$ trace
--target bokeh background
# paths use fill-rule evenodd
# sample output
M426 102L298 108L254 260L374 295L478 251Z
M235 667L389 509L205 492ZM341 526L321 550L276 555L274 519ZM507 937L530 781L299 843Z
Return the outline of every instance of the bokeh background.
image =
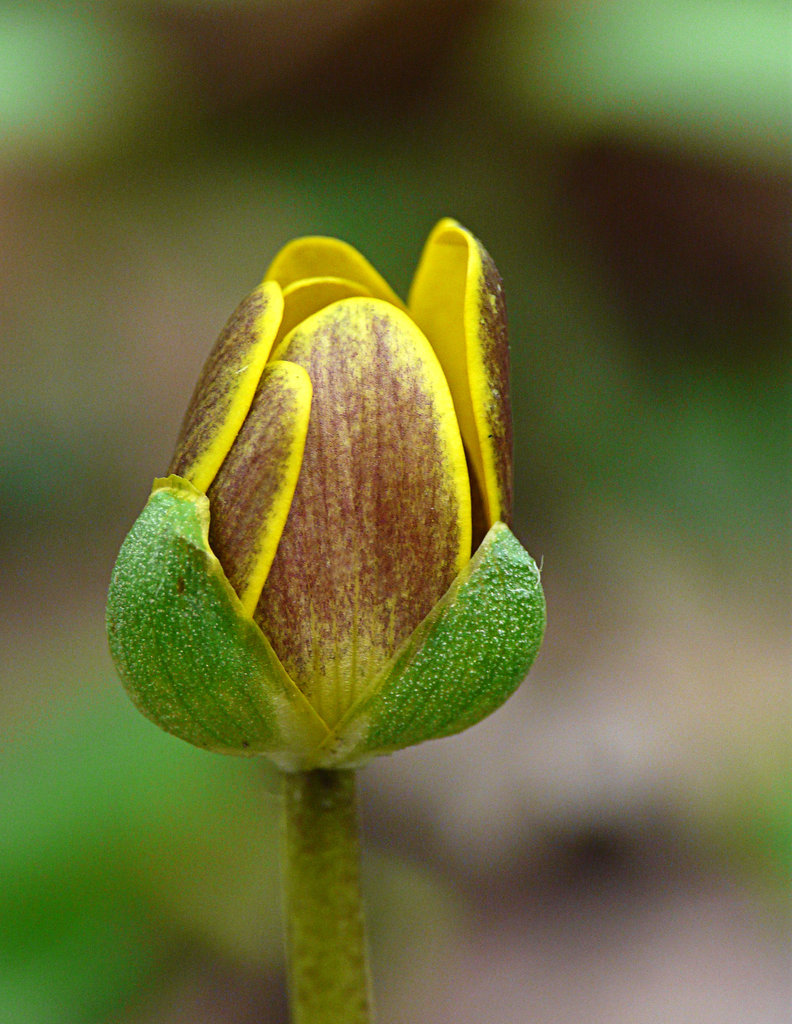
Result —
M276 863L277 781L265 765L207 755L157 731L127 703L104 646L103 599L116 550L166 463L199 367L222 324L283 242L300 233L334 233L356 244L403 293L427 232L441 215L455 215L483 239L503 273L512 324L518 534L542 565L550 615L546 645L527 683L503 709L469 733L386 758L362 772L366 885L381 1022L769 1024L789 1020L790 720L790 9L786 0L529 0L272 0L265 2L8 3L0 2L0 551L3 563L0 712L0 1013L1 1024L276 1024L286 1019Z

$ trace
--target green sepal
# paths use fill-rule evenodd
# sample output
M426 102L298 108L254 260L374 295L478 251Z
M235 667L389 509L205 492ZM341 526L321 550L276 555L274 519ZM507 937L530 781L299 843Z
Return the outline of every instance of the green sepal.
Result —
M267 754L285 770L301 768L312 759L311 754L329 732L284 670L260 629L244 610L208 543L209 503L206 496L178 476L156 481L150 499L122 545L110 584L107 611L107 627L111 653L129 695L140 710L163 729L199 747L230 754Z
M445 594L389 663L371 693L351 708L316 756L320 766L333 767L363 763L373 756L462 731L496 710L517 688L533 663L543 638L546 621L546 607L537 566L505 524L498 522L489 531L476 553Z

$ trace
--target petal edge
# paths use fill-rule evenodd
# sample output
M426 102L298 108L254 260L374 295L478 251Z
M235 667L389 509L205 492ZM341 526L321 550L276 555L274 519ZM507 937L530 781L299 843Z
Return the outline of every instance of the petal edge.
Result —
M224 461L207 492L212 510L209 538L213 550L219 559L247 614L252 616L268 574L282 534L299 476L308 427L312 392L311 381L306 371L295 363L278 360L268 364L264 369L248 415Z
M405 305L375 268L352 245L335 238L323 236L307 236L289 241L275 257L265 276L265 281L276 281L284 288L303 279L334 277L356 282L363 286L364 293L382 299L403 310Z
M465 444L484 500L488 527L499 521L510 523L512 500L512 431L509 390L509 357L506 315L502 284L494 262L478 240L452 218L445 218L436 225L426 242L409 295L409 310L435 349L450 385Z
M223 462L247 414L264 367L272 349L283 312L283 296L277 284L271 281L257 288L240 303L218 338L204 366L185 415L169 470L173 474L189 480L200 491L205 492Z

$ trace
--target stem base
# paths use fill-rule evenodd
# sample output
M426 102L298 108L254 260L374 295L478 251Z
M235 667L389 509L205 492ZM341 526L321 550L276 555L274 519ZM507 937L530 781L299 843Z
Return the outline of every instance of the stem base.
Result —
M360 888L358 818L354 771L313 771L284 775L283 873L287 955L293 1024L368 1024L371 1020L370 978Z

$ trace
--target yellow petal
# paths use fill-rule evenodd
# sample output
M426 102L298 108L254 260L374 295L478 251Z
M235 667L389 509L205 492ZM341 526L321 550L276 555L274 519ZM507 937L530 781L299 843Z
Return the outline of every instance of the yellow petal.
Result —
M224 460L246 416L276 337L283 310L283 300L280 288L275 282L262 285L242 301L224 328L205 364L184 418L169 472L186 479L200 491L205 492Z
M484 501L488 524L510 521L512 500L512 431L509 394L509 354L504 297L500 278L491 258L475 237L450 217L440 221L428 238L409 295L409 311L434 347L449 383L461 431Z
M336 277L317 277L297 280L283 288L284 312L276 341L276 345L297 325L326 306L342 299L357 296L371 297L371 293L358 282Z
M248 415L208 492L211 509L209 540L246 613L252 615L276 552L287 517L300 470L311 405L311 382L304 368L293 363L274 361L265 368Z
M265 281L276 280L284 289L295 282L308 278L323 278L334 277L355 282L361 286L360 291L364 294L383 299L402 309L406 308L403 303L372 265L351 245L335 238L319 236L309 236L292 240L276 255L265 276Z
M287 337L275 355L305 367L313 384L313 401L301 472L281 541L254 616L290 675L328 725L337 721L441 596L470 557L470 489L462 443L447 383L428 341L407 315L380 299L353 298L334 303L305 321Z

